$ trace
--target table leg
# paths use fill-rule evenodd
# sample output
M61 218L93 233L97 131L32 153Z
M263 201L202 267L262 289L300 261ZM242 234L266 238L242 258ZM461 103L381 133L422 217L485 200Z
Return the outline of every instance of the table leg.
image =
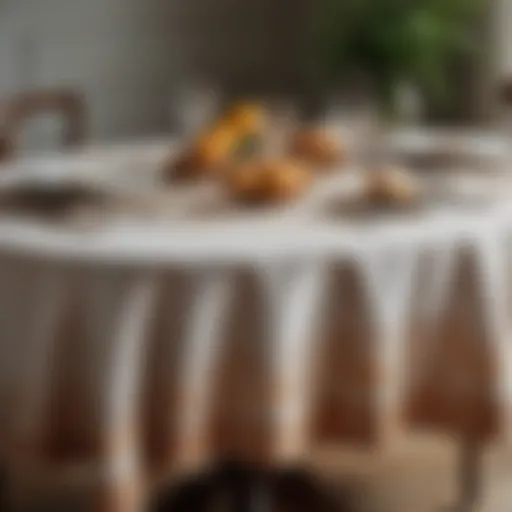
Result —
M7 473L4 468L0 468L0 512L7 512L8 508L8 478Z
M482 451L482 444L477 441L470 439L464 439L460 445L458 474L459 492L459 503L457 509L461 512L468 512L476 510L481 497L483 484Z

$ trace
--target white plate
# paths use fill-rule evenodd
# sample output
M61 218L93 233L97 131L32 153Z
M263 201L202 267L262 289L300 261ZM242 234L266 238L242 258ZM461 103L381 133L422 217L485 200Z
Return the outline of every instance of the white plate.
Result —
M466 162L474 159L481 163L484 160L495 161L504 159L510 155L510 142L505 137L498 134L480 133L464 133L447 130L443 131L408 130L396 133L391 136L390 143L393 149L400 154L411 157L432 157L437 161L444 161L454 164L457 160Z

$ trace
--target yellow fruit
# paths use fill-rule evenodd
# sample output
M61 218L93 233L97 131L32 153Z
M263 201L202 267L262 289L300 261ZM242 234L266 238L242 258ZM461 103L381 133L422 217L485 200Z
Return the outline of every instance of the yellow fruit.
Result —
M259 133L263 130L265 120L263 110L257 105L246 103L235 105L233 108L228 114L227 118L227 122L236 129L241 136Z

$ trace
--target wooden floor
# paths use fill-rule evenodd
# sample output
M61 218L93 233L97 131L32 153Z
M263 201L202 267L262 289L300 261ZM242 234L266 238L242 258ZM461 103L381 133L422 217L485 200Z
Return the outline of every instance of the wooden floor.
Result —
M458 495L458 473L459 451L454 441L431 438L415 438L386 454L356 451L327 450L315 457L315 466L337 491L349 494L357 512L443 512L452 511L469 512L456 507ZM485 452L482 461L483 475L482 479L483 485L482 495L479 506L471 512L512 512L512 448L506 449L502 447L489 447Z
M457 501L457 446L453 441L429 438L415 438L403 443L398 447L385 453L356 450L325 450L316 454L312 462L313 467L335 491L344 495L348 494L356 512L512 512L512 448L496 447L488 448L483 459L484 475L484 491L480 506L473 510L453 508ZM37 505L29 510L36 512L48 511L55 512L77 512L88 509L84 501L72 499L68 503Z

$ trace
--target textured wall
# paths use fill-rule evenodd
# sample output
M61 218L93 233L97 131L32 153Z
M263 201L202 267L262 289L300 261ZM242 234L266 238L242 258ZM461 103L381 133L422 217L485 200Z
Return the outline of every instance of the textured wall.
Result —
M0 97L23 88L62 85L78 86L85 92L90 109L90 132L93 139L99 140L152 134L168 130L171 126L170 104L173 89L187 77L205 73L232 89L257 90L266 89L302 90L305 84L301 75L300 40L308 19L307 5L321 5L319 0L183 0L0 0ZM496 46L495 59L483 58L484 70L456 73L461 82L461 107L454 110L478 117L489 109L490 93L497 76L512 68L512 0L490 0L498 6L491 17L493 27L490 45ZM27 139L40 142L53 137L57 125L46 120L33 126Z
M147 134L169 129L169 107L172 90L184 77L207 73L234 87L258 89L262 83L290 88L297 83L297 47L300 12L299 3L282 0L0 0L0 96L22 88L61 85L80 86L86 94L90 107L90 127L93 138L98 139Z

